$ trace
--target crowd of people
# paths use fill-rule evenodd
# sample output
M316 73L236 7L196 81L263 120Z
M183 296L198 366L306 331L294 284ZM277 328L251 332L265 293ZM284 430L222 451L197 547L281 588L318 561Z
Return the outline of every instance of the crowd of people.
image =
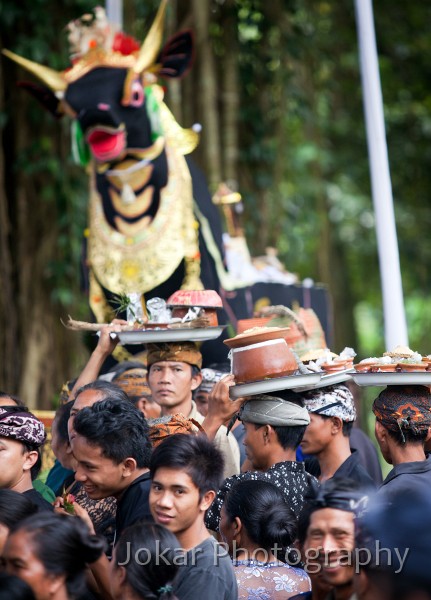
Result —
M148 345L147 364L125 363L100 377L100 371L117 344L110 336L116 324L104 328L97 346L79 377L68 384L52 425L51 447L57 459L44 483L40 480L41 449L47 439L43 424L15 396L0 392L0 600L28 599L45 600L169 600L286 600L290 598L321 600L431 600L431 572L427 567L431 527L431 462L427 452L431 423L431 393L426 386L387 386L376 398L372 407L376 420L376 438L384 459L393 467L383 482L374 444L355 426L356 412L352 391L345 383L300 393L286 390L232 400L228 393L235 380L223 364L202 370L202 356L193 342Z

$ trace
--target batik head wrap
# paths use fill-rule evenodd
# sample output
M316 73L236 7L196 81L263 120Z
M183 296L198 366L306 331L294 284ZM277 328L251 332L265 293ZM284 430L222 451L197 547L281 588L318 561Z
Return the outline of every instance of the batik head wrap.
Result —
M345 422L351 422L356 420L356 411L353 396L349 389L344 385L326 386L325 387L302 394L304 401L304 405L309 412L331 417L338 417Z
M129 397L133 398L145 396L151 396L151 391L148 385L146 376L148 372L143 368L132 368L123 372L118 376L113 378L111 382L128 394Z
M37 447L42 445L45 440L45 431L43 423L36 417L25 409L20 407L18 412L7 410L9 409L0 406L0 437L11 438L28 445Z
M429 389L424 386L389 386L383 390L375 400L372 408L377 420L388 430L394 432L400 432L404 443L405 442L404 431L410 431L414 434L420 434L427 431L431 425L431 395Z
M360 516L366 509L368 504L368 497L361 489L352 489L343 485L347 480L339 481L335 478L326 482L320 486L314 482L311 487L311 491L307 496L307 500L313 511L326 508L336 509L354 513L356 516ZM351 482L352 487L355 484Z
M155 363L163 361L184 362L201 369L202 365L202 356L194 342L182 342L180 343L170 343L148 344L147 349L147 364L148 368Z
M199 387L199 391L207 392L211 392L215 384L220 381L220 379L224 377L227 373L209 368L205 368L201 370L202 378L202 382Z

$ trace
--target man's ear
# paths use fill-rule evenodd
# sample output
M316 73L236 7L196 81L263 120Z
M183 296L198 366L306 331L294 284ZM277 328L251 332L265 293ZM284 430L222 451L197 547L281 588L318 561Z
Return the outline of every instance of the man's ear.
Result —
M200 371L198 374L193 375L193 371L192 373L192 383L191 387L192 391L198 388L200 385L202 381L202 375Z
M215 497L216 493L214 490L210 490L205 493L200 502L199 506L201 510L206 511L211 505Z
M131 457L127 457L123 462L122 465L123 465L123 469L122 473L123 477L128 477L134 473L134 472L137 468L137 464L135 459Z
M342 431L343 423L342 419L339 417L334 416L330 418L332 422L331 429L331 433L335 435Z
M31 469L36 463L38 459L39 455L37 451L33 450L34 451L30 451L26 452L26 455L25 460L23 466L23 470L26 471L30 471Z
M55 597L60 592L60 588L64 587L66 578L65 575L56 574L50 573L45 580L48 590L47 590L50 597Z
M376 418L375 429L375 434L378 441L381 440L385 440L386 438L387 433L385 428Z
M139 411L145 415L145 410L147 401L146 400L144 397L141 397L135 404L135 406Z
M277 435L275 431L272 426L267 424L260 428L261 432L262 432L263 442L264 444L268 444L269 442L273 440L274 436L277 437Z

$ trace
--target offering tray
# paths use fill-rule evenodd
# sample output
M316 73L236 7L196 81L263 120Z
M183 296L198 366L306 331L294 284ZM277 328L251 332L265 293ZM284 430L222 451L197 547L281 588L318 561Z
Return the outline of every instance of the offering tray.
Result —
M270 394L277 391L287 389L294 389L303 386L311 386L317 383L321 379L322 373L313 373L309 374L303 374L280 377L240 384L230 387L230 398L235 399L245 396L261 394Z

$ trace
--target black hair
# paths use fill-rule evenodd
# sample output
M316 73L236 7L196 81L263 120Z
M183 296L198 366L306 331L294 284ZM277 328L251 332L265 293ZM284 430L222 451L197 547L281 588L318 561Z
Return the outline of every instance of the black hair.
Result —
M223 479L224 458L219 449L203 435L174 434L167 437L154 449L150 463L151 478L159 468L167 468L183 470L188 474L199 491L200 499L208 491L218 491Z
M424 430L417 432L411 431L413 430L403 428L402 431L399 429L395 431L386 428L389 436L400 446L405 446L407 443L412 444L424 444L426 440L428 434L428 430Z
M201 373L201 369L198 366L194 365L190 365L191 367L191 374L192 378L196 377Z
M298 426L272 426L277 436L278 441L282 448L286 450L288 449L295 450L298 448L303 438L306 429L306 425L302 425Z
M212 363L206 367L208 368L228 374L231 372L231 366L230 362L226 361L224 362L216 363Z
M300 544L304 543L307 536L307 532L311 521L311 516L314 512L323 508L329 508L340 509L340 505L337 499L337 493L341 494L346 498L351 493L351 500L355 500L359 497L365 497L366 493L360 483L353 479L345 478L333 477L324 482L323 485L313 484L307 493L304 499L304 506L299 516L298 523L298 540ZM319 504L315 502L317 495L320 500Z
M55 416L55 425L57 433L59 440L62 444L69 444L68 423L72 407L74 402L70 401L58 407Z
M260 480L246 480L235 484L225 498L224 505L227 514L231 522L238 516L251 541L268 551L277 544L283 547L287 547L295 541L296 531L296 519L294 513L287 504L282 492L271 482Z
M81 519L49 512L41 512L20 522L11 529L11 535L18 531L26 531L31 537L34 553L42 563L48 574L59 575L64 575L66 587L70 598L76 598L85 592L85 572L86 564L95 562L102 554L105 548L105 541L101 538L91 535L87 526Z
M351 431L353 427L354 423L354 421L342 421L342 433L344 437L350 438ZM318 412L318 416L319 416L326 420L331 419L334 417L332 416L319 413Z
M31 480L34 481L38 476L42 468L42 457L39 448L35 448L34 451L36 451L38 456L36 461L30 470Z
M174 534L161 525L151 523L139 522L124 530L115 547L114 559L116 564L124 564L126 572L126 582L136 596L146 600L173 600L177 597L173 593L172 583L179 568L175 559L179 549L180 545ZM134 558L131 560L127 560L129 556Z
M27 496L18 492L8 489L0 489L0 523L10 529L15 525L27 517L33 515L38 512L38 506L31 501Z
M18 397L14 395L1 391L0 392L0 398L6 398L11 400L13 404L12 405L14 404L18 406L23 407L25 406L25 403Z
M104 456L119 464L127 458L131 457L135 459L138 468L148 467L152 450L149 434L149 428L146 420L142 413L130 402L110 397L83 409L75 416L74 427L76 433L86 438L89 444L100 447Z
M0 600L37 600L30 586L23 580L18 577L0 571Z
M295 426L271 426L275 432L279 443L284 450L296 450L299 446L303 438L307 425L297 425ZM281 390L276 393L276 396L303 408L304 404L300 395L290 390ZM256 429L261 427L264 425L256 425Z
M125 372L132 369L145 369L145 365L141 362L135 361L123 361L110 369L108 373L113 373L114 375L111 381L115 381L119 377Z
M130 399L126 392L125 392L116 385L110 382L102 380L97 380L80 387L75 394L74 401L82 393L88 390L92 390L100 392L100 400L104 400L109 397L111 399L115 399L125 401L130 403Z

